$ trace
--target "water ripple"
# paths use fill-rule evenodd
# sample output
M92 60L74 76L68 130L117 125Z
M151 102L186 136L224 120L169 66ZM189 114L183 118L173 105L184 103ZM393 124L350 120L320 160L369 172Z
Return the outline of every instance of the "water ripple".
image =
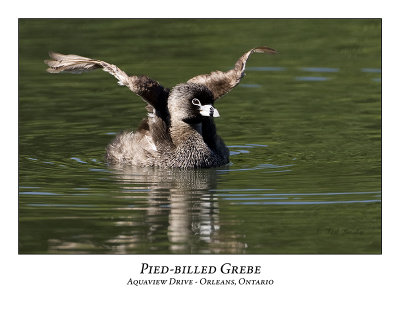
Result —
M362 68L361 70L362 72L373 73L381 73L381 69L379 68Z
M287 69L283 67L269 67L265 66L267 67L247 67L246 70L249 71L284 71Z
M298 201L278 202L262 202L264 201L258 202L243 202L239 204L246 205L316 205L337 204L343 204L364 203L374 203L381 202L381 200L358 200L356 201Z
M84 161L79 158L75 157L71 157L70 159L77 161L77 162L86 164L88 163Z
M295 77L295 80L302 81L326 81L332 79L327 77L313 76L301 76L299 77Z
M247 144L243 145L233 145L227 146L230 151L230 155L232 156L237 155L243 153L250 153L249 149L248 151L247 149L263 147L268 147L267 145L257 144ZM235 149L237 148L246 148L244 149ZM235 150L232 150L233 149Z
M254 194L250 194L252 195L267 196L321 196L340 195L356 195L375 194L379 194L382 192L378 191L375 191L371 192L339 192L317 193L276 193ZM230 191L228 192L237 191L250 191L251 189L246 189L240 190L241 189L236 189L234 190L217 190L220 191ZM233 196L233 194L218 194L218 196ZM273 190L271 189L252 189L252 190L262 191L265 190ZM251 195L249 194L244 194L241 196L249 196Z
M339 68L335 68L319 67L302 67L304 68L300 68L300 70L308 72L339 72Z
M19 192L20 195L61 195L57 193L48 192L28 191L30 192L27 191L23 192Z
M251 190L241 189L237 189L227 190L221 189L216 192L215 196L224 200L232 202L236 204L245 205L317 205L340 204L369 203L377 203L382 200L375 197L379 197L380 191L364 192L330 192L308 193L262 193L262 191L271 191L272 189L256 189ZM344 201L340 196L352 196L353 198ZM320 197L320 200L315 200L315 197Z
M248 88L259 88L262 86L258 84L245 84L241 83L240 85L239 83L239 87Z

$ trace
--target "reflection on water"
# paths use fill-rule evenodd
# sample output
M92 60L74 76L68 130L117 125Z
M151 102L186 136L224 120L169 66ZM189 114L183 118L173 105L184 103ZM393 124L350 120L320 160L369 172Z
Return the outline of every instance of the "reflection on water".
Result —
M157 20L20 20L19 92L19 253L115 253L119 254L202 253L290 254L295 253L381 253L381 77L380 20ZM113 78L102 71L79 75L49 75L42 61L50 50L98 58L118 65L128 73L147 74L168 88L195 75L232 67L238 55L261 42L278 50L280 54L275 56L255 55L250 59L243 82L228 95L217 102L221 117L216 120L218 131L229 148L231 157L229 165L209 170L169 170L108 166L104 161L105 147L119 131L136 128L146 113L143 101L125 88L117 87Z
M114 192L113 199L123 199L129 202L122 207L113 207L116 216L118 212L131 213L115 220L113 224L122 231L103 241L111 252L120 253L141 252L144 243L150 242L150 252L160 250L158 239L161 235L165 235L165 245L168 246L167 250L172 253L180 253L197 252L200 242L200 253L243 253L246 244L231 237L226 237L221 238L219 234L220 226L218 197L215 193L219 171L215 169L199 169L195 170L163 169L124 167L112 167L112 177L118 185L118 190ZM81 252L101 250L94 241L86 242L75 241L52 238L47 243L48 251L61 253L66 251ZM43 192L30 192L26 191L19 194L28 194L48 195ZM137 228L147 231L143 233L137 233ZM74 205L78 207L91 207L88 205ZM136 215L137 211L141 213L140 220ZM58 204L58 207L71 206ZM80 191L88 188L79 188ZM26 188L20 188L22 192ZM79 237L85 238L84 234ZM55 204L48 204L49 207ZM44 206L36 204L35 206Z
M260 182L264 179L265 185L269 181L280 182L276 175L283 174L295 184L292 177L295 164L281 165L266 163L245 167L233 163L222 168L189 170L144 168L111 166L105 169L89 167L95 177L77 185L69 192L56 185L50 186L46 183L42 186L20 186L20 199L30 201L21 211L22 220L21 233L26 229L33 231L32 235L43 234L52 236L42 239L39 248L36 242L22 245L23 252L76 253L158 253L162 252L177 253L277 253L281 252L294 253L300 249L291 243L297 238L299 243L317 241L313 246L301 249L306 253L329 252L350 252L355 249L352 241L332 249L328 244L338 237L346 236L349 241L375 233L379 226L375 219L379 215L380 191L360 192L355 191L341 192L323 192L301 193L295 188L286 193L272 183L270 188L257 188L257 183L247 182L246 187L230 188L223 185L229 179L248 179L249 175ZM254 155L261 149L267 149L265 144L231 145L231 156L236 157ZM99 182L106 182L109 194L97 187ZM82 169L94 160L78 160ZM353 221L358 212L364 219L355 225ZM372 237L368 246L376 246L376 237ZM328 174L318 176L321 184ZM45 220L46 212L52 216ZM37 248L32 252L31 245Z
M211 243L217 238L215 234L219 231L218 204L217 199L214 195L211 190L216 188L217 179L216 181L217 174L215 169L207 170L188 170L170 169L170 170L146 168L125 167L118 170L115 176L121 186L121 198L131 199L144 198L149 202L146 208L146 220L151 226L152 233L159 226L153 222L152 218L156 218L161 211L164 212L164 217L168 227L167 232L171 252L188 251L193 235L197 235L200 241Z

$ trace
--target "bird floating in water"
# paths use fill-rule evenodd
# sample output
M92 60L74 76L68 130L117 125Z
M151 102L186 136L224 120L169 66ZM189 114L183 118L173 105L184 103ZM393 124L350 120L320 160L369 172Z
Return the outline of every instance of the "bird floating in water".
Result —
M222 166L229 162L229 151L220 136L216 132L216 128L213 118L221 116L214 106L214 102L237 86L244 75L246 61L252 53L260 53L277 54L274 49L264 46L251 49L240 57L235 64L234 68L226 72L217 71L193 77L186 82L174 86L171 90L146 76L130 76L113 64L76 55L65 55L53 52L49 53L51 60L45 60L49 73L59 73L63 72L80 73L97 69L102 69L115 77L121 86L126 86L133 92L138 95L147 103L146 108L148 112L147 118L143 119L136 132L121 132L106 148L106 159L110 164L170 168L206 168Z

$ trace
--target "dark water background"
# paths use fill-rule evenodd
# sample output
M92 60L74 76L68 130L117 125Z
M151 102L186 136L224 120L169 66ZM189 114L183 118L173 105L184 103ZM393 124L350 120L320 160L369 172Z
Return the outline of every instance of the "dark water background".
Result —
M26 253L373 253L381 253L381 20L344 19L254 20L188 20L124 19L63 20L19 19L19 253ZM145 115L144 102L125 87L119 87L113 77L101 71L78 75L53 75L46 73L43 62L49 50L101 59L117 65L129 74L145 74L169 88L196 75L216 70L228 70L244 52L259 45L267 45L280 51L277 56L255 54L248 60L246 75L239 86L216 103L222 117L216 120L218 131L231 151L231 165L219 168L200 170L114 169L104 162L105 147L119 131L126 129L135 129Z

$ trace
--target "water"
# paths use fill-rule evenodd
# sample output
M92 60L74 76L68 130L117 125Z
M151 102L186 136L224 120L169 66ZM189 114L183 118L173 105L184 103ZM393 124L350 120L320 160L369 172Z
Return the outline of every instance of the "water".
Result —
M19 23L19 253L195 253L295 254L310 253L381 253L381 28L379 20L183 20L83 20L77 19L61 20L21 19ZM221 116L216 120L218 131L231 151L231 163L227 166L206 170L150 169L129 167L118 169L107 165L104 160L105 147L119 131L126 129L135 129L145 114L143 101L126 88L119 87L113 77L101 71L78 75L49 75L43 62L49 50L86 56L105 60L132 74L147 74L168 88L201 73L230 69L239 56L249 49L260 45L267 45L280 51L278 56L254 54L248 62L247 75L239 86L216 103Z

